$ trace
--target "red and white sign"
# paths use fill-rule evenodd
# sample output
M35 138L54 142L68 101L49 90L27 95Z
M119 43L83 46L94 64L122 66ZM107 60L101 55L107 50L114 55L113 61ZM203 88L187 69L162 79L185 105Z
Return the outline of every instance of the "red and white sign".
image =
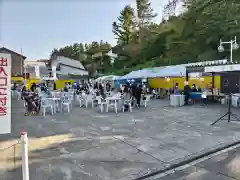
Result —
M4 134L11 133L11 55L6 53L0 53L0 134Z

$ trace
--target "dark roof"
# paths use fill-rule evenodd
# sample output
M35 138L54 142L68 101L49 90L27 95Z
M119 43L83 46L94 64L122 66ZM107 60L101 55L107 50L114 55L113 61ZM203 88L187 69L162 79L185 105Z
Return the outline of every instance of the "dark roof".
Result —
M37 62L49 62L51 60L47 59L41 59L37 60Z
M0 53L2 51L6 51L12 54L14 54L23 58L26 59L26 57L18 53L4 47L0 48Z

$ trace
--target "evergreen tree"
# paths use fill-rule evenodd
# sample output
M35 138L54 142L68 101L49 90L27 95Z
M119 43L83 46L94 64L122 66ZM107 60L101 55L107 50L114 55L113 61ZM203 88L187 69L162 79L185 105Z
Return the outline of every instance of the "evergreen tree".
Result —
M149 26L152 22L153 20L157 15L156 13L155 15L153 8L151 6L151 2L148 0L136 0L137 13L138 27L141 28Z
M120 16L119 16L117 21L113 22L112 27L113 28L112 30L117 39L120 44L128 44L129 42L132 38L132 33L135 29L136 25L135 20L134 10L130 5L126 5L123 10L120 12Z
M84 53L85 51L83 43L80 43L79 46L80 53Z

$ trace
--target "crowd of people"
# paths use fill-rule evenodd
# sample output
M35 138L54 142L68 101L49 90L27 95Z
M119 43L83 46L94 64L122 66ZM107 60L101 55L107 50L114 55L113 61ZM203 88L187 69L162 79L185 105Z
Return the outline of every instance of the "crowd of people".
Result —
M72 83L69 82L65 83L64 88L60 91L67 92L71 89L72 91L73 89L76 94L80 94L82 92L88 94L93 90L96 94L96 96L100 96L104 99L105 99L107 94L110 93L120 93L124 101L130 101L138 107L140 107L141 101L141 99L144 99L144 95L148 92L147 91L146 85L142 84L138 84L133 81L120 85L120 88L116 88L115 85L110 82L88 82L86 81L82 83L81 84L76 82ZM38 83L40 84L33 83L29 89L27 90L25 86L23 84L21 91L21 97L30 104L38 103L38 101L35 101L37 94L44 93L49 94L49 90L46 84L47 83ZM53 85L53 89L51 90L56 90L56 85Z
M74 83L66 82L63 89L60 91L68 92L70 88L71 89L74 89L77 94L78 94L83 91L88 94L90 93L91 89L93 89L96 93L96 94L101 96L102 98L106 98L106 94L109 92L121 93L124 100L129 100L133 99L136 100L136 104L139 108L140 107L141 101L141 99L143 99L145 94L147 94L149 90L144 83L137 83L133 80L124 84L120 85L120 88L116 88L114 84L113 85L110 81L102 82L98 82L82 81L81 83L75 82ZM179 87L178 83L175 83L174 87L170 90L167 92L170 94L184 94L185 96L185 104L188 104L191 92L202 92L202 89L197 86L194 83L191 88L188 83L189 82L186 82L183 90L180 90ZM21 91L21 93L22 97L27 94L31 92L39 93L43 92L48 93L48 88L46 84L47 83L38 83L40 84L33 83L28 91L24 85L23 84ZM56 84L57 83L53 82L52 90L56 90ZM17 89L16 83L14 83L12 89Z
M185 105L189 105L188 104L190 97L191 93L194 92L200 92L201 94L202 90L199 86L195 85L197 84L192 84L191 88L189 84L186 80L184 87L184 88L182 91L179 87L179 84L176 82L173 88L168 91L168 95L173 94L177 95L181 94L185 95Z
M106 96L106 93L110 92L119 93L122 95L123 100L132 102L133 105L135 99L137 107L140 107L141 101L141 99L144 99L144 95L146 95L147 91L146 85L142 84L138 84L134 81L130 81L132 82L128 82L125 84L120 85L120 88L118 89L112 86L110 82L102 83L95 82L93 88L98 94L98 95L102 96L103 100Z

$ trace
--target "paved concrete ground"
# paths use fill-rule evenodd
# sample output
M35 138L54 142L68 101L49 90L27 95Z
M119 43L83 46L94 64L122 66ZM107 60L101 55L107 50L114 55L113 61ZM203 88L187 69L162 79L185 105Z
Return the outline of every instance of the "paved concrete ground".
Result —
M59 180L65 180L69 179L74 180L126 180L135 178L156 170L162 169L173 163L176 163L214 148L239 140L240 136L240 124L234 123L221 122L214 127L209 124L226 111L226 107L214 106L205 107L195 106L183 107L177 108L165 107L169 102L162 100L152 101L148 108L134 109L134 113L100 113L96 110L89 108L80 108L76 106L70 114L65 113L54 116L38 117L23 117L22 102L13 101L12 134L7 136L0 136L0 149L5 148L16 142L19 137L20 130L24 128L28 131L29 139L29 148L30 178L36 180L54 179ZM5 172L13 167L13 148L9 148L1 151L0 164L0 179L11 180L21 180L21 169L17 168L15 172ZM20 150L18 145L16 151L16 155L19 156ZM16 160L16 166L19 166L19 157Z
M233 149L226 152L222 152L221 154L212 156L212 157L203 161L190 166L184 169L180 170L176 170L175 172L165 176L159 177L160 178L155 177L154 180L239 180L240 178L240 147L238 147Z

